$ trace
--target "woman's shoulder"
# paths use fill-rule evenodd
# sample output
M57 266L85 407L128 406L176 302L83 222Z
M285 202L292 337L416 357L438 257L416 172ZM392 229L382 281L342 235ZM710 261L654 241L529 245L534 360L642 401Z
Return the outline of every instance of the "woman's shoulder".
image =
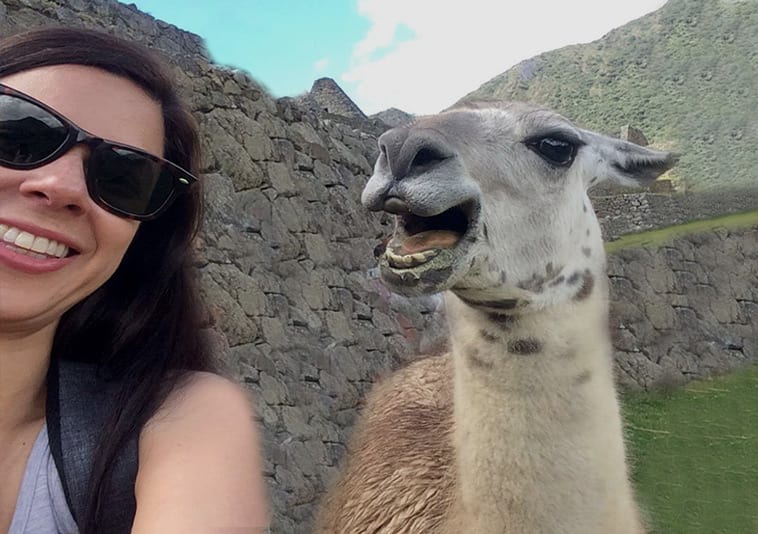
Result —
M137 508L134 531L185 532L204 524L209 528L228 527L262 528L266 525L265 492L263 487L258 432L250 396L242 387L220 376L203 372L190 373L170 394L161 407L141 431L139 442L139 467L135 489Z
M208 372L189 372L167 397L161 406L144 427L140 436L140 449L145 442L178 440L192 436L199 431L205 433L215 429L221 433L212 435L213 439L221 442L252 437L256 431L255 414L251 395L239 385L224 377Z
M194 371L186 374L168 396L160 408L150 420L146 426L146 430L176 423L180 417L200 418L212 414L214 419L219 415L215 410L223 410L233 416L252 418L254 414L251 395L245 389L236 383L222 376L210 372Z

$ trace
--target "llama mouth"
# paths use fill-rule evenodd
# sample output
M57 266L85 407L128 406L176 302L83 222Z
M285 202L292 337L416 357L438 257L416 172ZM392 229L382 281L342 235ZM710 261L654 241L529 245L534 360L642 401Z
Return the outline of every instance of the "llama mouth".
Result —
M432 263L449 264L439 266L447 266L458 256L457 252L463 243L469 243L478 218L479 203L470 201L454 207L434 216L422 216L411 213L402 213L397 215L395 232L387 244L383 256L389 268L396 271L411 270Z

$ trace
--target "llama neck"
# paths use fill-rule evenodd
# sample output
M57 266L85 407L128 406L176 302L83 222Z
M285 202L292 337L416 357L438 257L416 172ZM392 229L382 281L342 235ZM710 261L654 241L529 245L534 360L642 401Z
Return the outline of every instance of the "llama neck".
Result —
M596 287L592 296L563 308L527 312L512 318L492 315L468 306L450 293L447 299L455 373L455 442L458 468L460 519L471 522L468 531L481 533L542 532L583 533L640 531L627 478L621 423L612 375L611 345L608 336L606 287ZM629 526L619 530L619 521L626 518Z

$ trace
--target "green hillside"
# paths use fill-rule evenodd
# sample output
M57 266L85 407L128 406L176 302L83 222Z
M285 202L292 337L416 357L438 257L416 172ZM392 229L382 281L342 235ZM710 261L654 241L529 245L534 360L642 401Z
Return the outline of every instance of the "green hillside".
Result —
M524 100L546 105L564 114L582 126L610 133L618 132L622 125L629 124L642 130L652 144L682 152L682 159L673 174L684 181L690 191L725 187L758 188L758 0L670 0L662 9L614 30L596 42L562 48L523 62L491 80L466 97Z

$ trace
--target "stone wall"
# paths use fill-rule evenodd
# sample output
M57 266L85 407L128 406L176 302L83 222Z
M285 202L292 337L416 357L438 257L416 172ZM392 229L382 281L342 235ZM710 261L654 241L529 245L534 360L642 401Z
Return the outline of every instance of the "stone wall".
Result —
M758 186L750 189L728 189L717 192L665 194L644 191L640 192L625 190L610 194L607 189L601 194L595 191L590 192L592 202L601 225L604 237L608 241L616 239L623 235L661 228L697 220L710 219L721 215L734 214L758 209Z
M615 355L617 375L622 386L631 389L649 389L667 387L693 379L719 374L758 361L758 226L752 228L728 230L724 228L680 237L660 246L624 249L608 257L608 265L611 293L611 330L616 351Z
M344 445L364 395L377 377L403 364L418 351L434 351L445 334L439 296L410 301L389 293L376 279L372 251L379 238L388 232L389 219L365 213L358 201L376 153L375 138L381 130L377 124L323 114L290 98L273 99L244 73L210 65L201 39L111 0L0 0L0 35L48 23L101 28L161 50L171 64L200 125L205 152L204 177L207 200L206 225L198 244L198 270L207 307L207 332L233 376L254 393L263 428L265 472L273 505L273 533L307 534L314 507L344 452ZM756 358L756 231L720 232L681 239L659 250L627 250L610 260L620 380L629 387L645 387L700 375Z

